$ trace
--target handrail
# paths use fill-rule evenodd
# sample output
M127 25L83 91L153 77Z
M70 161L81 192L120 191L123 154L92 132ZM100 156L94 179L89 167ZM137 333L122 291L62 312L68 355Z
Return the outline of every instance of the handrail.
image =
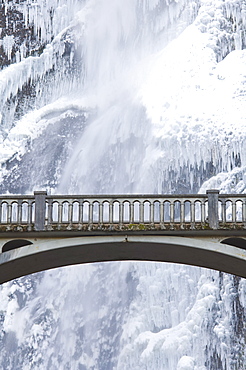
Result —
M45 191L34 192L34 195L0 195L0 232L13 230L17 231L74 230L122 230L126 228L144 230L151 228L162 230L169 229L188 229L210 229L215 230L230 227L234 228L240 225L244 228L246 221L246 194L219 194L218 190L211 189L205 194L178 194L164 195L160 194L102 195L47 195Z

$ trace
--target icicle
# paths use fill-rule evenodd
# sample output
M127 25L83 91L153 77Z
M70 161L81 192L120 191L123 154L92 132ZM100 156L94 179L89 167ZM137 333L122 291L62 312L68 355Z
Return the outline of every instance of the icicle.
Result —
M14 40L14 36L10 35L12 36L5 36L3 39L2 43L4 51L8 58L8 60L11 60L11 56L13 47L15 42Z

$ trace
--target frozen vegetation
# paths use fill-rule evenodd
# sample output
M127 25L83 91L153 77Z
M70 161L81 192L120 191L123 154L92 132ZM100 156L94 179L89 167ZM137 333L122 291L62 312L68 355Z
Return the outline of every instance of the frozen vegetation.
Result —
M146 193L203 192L210 188L218 188L224 193L246 193L246 128L245 124L246 92L246 0L70 0L3 1L0 7L0 59L2 63L0 74L0 161L1 165L0 182L1 192L28 193L39 189L67 193ZM246 362L245 323L246 289L245 280L218 272L192 267L169 264L128 262L71 267L45 272L4 284L1 288L0 317L0 364L3 369L49 369L108 370L112 369L159 370L243 370Z

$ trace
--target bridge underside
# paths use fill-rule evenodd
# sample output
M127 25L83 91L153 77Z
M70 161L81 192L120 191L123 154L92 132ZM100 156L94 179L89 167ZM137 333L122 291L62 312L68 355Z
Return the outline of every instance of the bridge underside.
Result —
M124 261L128 260L145 261L168 262L199 266L226 272L246 278L246 250L226 244L222 244L219 238L209 237L191 238L172 236L132 235L128 236L118 235L110 236L93 236L49 239L45 238L34 239L28 239L29 245L24 246L7 251L0 254L0 284L22 276L48 269L70 265L88 263L111 261ZM0 241L2 246L10 240L2 239Z

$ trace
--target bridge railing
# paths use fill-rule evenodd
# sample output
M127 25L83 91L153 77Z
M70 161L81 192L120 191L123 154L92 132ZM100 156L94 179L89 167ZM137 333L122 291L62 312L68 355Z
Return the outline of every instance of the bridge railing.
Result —
M0 197L0 227L5 225L7 230L12 228L12 224L16 226L16 230L22 226L26 227L30 229L34 225L35 219L34 213L35 201L35 197L33 196L9 195L5 195Z
M217 229L222 228L244 226L246 222L246 195L231 195L219 194L219 190L208 190L206 194L186 195L100 195L96 196L88 195L48 195L44 192L35 192L33 196L0 196L0 225L1 231L12 230L40 231L45 230L120 230L129 229L133 230L158 229Z
M207 201L206 196L179 197L169 196L164 197L158 196L138 196L134 195L130 196L125 196L121 196L83 197L61 197L51 198L47 197L48 210L47 215L47 226L54 224L61 228L63 224L77 224L79 228L85 225L107 225L123 227L125 225L159 225L164 228L165 224L186 223L194 224L197 222L205 222L207 211Z

